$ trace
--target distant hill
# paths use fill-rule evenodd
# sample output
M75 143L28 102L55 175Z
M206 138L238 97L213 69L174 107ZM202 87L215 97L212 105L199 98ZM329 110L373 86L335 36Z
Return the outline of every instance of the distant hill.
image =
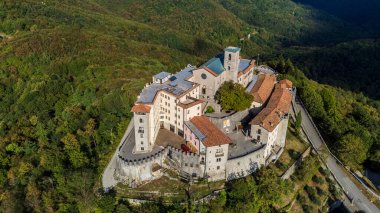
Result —
M353 23L366 29L373 33L377 34L380 33L380 24L378 20L380 20L380 1L374 0L364 0L360 1L354 0L347 0L343 1L339 0L295 0L295 1L303 4L312 6L314 8L325 11L345 21Z
M380 97L377 87L379 76L375 71L378 67L378 41L362 31L362 27L328 12L288 0L199 0L195 1L155 0L140 1L134 0L52 0L48 1L34 0L15 1L5 0L0 2L0 208L11 212L46 211L75 212L91 212L98 203L100 195L98 191L100 174L119 142L131 117L130 108L139 92L154 74L162 70L175 72L189 64L198 65L229 45L241 46L244 56L256 58L259 53L261 61L276 58L280 55L291 58L306 71L309 77L356 91L362 91L374 98Z

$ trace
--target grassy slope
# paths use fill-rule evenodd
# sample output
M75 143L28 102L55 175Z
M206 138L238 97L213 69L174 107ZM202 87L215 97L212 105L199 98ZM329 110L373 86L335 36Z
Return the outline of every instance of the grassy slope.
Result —
M2 39L0 47L0 208L12 211L39 209L70 211L90 211L95 204L100 175L107 158L114 148L125 128L130 117L129 109L138 93L153 73L163 70L176 71L189 63L198 64L211 56L227 45L244 45L243 51L247 56L278 51L283 43L295 41L304 36L304 29L308 32L325 24L325 20L315 21L311 11L296 5L298 18L288 26L284 23L265 19L274 15L262 12L274 7L260 5L254 10L256 17L252 22L244 17L250 14L236 13L241 5L235 5L236 9L218 1L204 0L188 3L184 1L149 1L143 2L120 0L116 1L94 0L39 1L35 0L16 1L7 0L0 3L0 32L10 35L12 39ZM276 20L281 20L295 5L289 1L281 1L281 5L275 7L279 13ZM61 141L67 134L73 134L79 145L79 151L65 146ZM254 32L258 33L251 39L239 44L239 38ZM73 165L73 161L83 162L76 169ZM91 125L92 119L96 125Z
M89 211L93 208L100 175L110 153L114 151L115 146L128 123L130 107L133 103L137 94L153 74L161 70L176 71L190 63L197 64L219 51L229 40L234 41L238 39L240 20L220 14L229 14L223 8L216 5L214 9L217 13L208 17L212 22L196 21L188 26L198 26L209 29L206 35L195 35L188 31L180 31L174 27L163 30L154 23L144 23L140 20L127 19L116 11L93 1L66 1L59 3L53 1L45 2L29 0L22 2L7 1L0 3L0 31L12 36L12 39L3 39L0 48L0 113L1 117L0 126L0 188L1 200L0 208L12 211L21 211L25 208L37 210ZM69 147L62 143L63 137L74 134L73 146ZM226 16L231 22L230 26L226 26L227 35L217 26L226 21ZM207 36L213 33L220 37L219 42L210 42L215 39Z

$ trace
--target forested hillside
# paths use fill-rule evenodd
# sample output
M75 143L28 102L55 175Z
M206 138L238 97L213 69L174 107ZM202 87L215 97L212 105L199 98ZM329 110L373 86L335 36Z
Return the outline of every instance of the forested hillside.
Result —
M197 65L206 60L228 45L241 46L245 55L250 57L259 55L265 59L272 59L281 54L294 58L295 63L305 67L309 76L346 87L355 91L359 88L373 97L378 97L378 91L372 81L363 83L356 78L346 82L338 75L329 75L327 68L337 63L342 64L334 73L346 72L345 61L337 57L348 52L345 46L334 48L335 41L343 42L353 39L363 39L366 35L357 31L358 27L320 11L305 7L288 0L226 1L202 0L190 1L76 0L51 1L29 0L18 1L6 0L0 2L0 208L6 212L40 211L53 212L91 212L104 201L99 180L104 167L115 150L131 116L129 111L138 93L150 79L151 75L162 70L174 72L190 63ZM360 112L378 116L379 105L369 105L365 96L342 92L340 98L350 100L356 97L367 101L358 103L366 110ZM362 65L355 63L366 54L360 53L353 56L348 77ZM360 71L364 78L377 67L376 62L368 61L369 67ZM376 59L377 50L369 43L367 48L374 48L368 57ZM359 44L348 50L354 54L358 48L366 48ZM350 83L354 80L359 83L354 88ZM363 85L373 85L369 92ZM378 74L374 73L373 81L378 80ZM326 60L321 61L318 56L322 54ZM333 91L341 91L334 88L328 87ZM362 161L355 163L359 168Z
M380 2L376 0L364 0L360 1L354 0L347 0L343 1L337 0L328 0L330 1L322 0L294 0L296 1L325 11L335 16L347 21L352 22L368 30L372 33L376 34L380 32L380 24L378 21L380 18L379 9L380 11Z

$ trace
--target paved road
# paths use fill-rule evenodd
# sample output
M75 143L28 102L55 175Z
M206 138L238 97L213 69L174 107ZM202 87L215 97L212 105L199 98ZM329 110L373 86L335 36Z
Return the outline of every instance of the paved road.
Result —
M329 153L327 158L326 163L329 169L335 177L340 185L344 188L343 189L353 201L353 206L357 209L365 211L367 213L380 213L380 210L372 203L370 201L351 180L343 170L343 168L338 164L333 156ZM315 149L320 152L321 149L325 148L323 141L322 141L308 116L307 116L305 108L298 102L296 104L296 110L301 110L302 116L302 127L310 140Z
M133 127L133 119L129 124L127 129L119 145L104 171L102 177L102 185L103 187L106 191L111 188L115 186L117 186L116 185L118 181L114 179L114 174L117 168L116 161L118 157L118 152L119 148L126 139Z

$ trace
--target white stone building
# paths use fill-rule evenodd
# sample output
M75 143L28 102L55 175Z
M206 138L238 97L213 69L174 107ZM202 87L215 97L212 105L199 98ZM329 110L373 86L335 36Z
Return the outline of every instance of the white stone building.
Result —
M134 150L135 153L147 153L152 151L158 132L160 128L165 128L179 135L183 136L183 126L184 122L190 119L194 116L198 116L202 114L202 105L203 101L198 99L199 95L199 86L197 83L191 82L188 79L192 77L192 69L195 67L188 67L174 75L164 72L158 74L153 77L153 83L147 85L140 94L137 101L131 110L134 114L135 147Z
M173 167L194 177L202 177L212 181L223 179L232 179L250 174L256 169L268 162L284 146L288 117L289 106L292 99L291 82L287 80L281 81L275 85L276 76L272 74L259 73L259 75L254 75L255 60L240 59L240 48L234 47L227 47L221 55L216 56L197 68L190 65L176 74L171 74L167 72L162 72L154 76L152 83L146 85L131 110L134 114L133 122L134 128L134 141L132 155L145 156L139 160L134 156L123 156L119 154L118 164L120 168L120 175L126 178L133 179L134 183L149 179L149 173L153 174L152 165L165 167L164 162L168 159ZM229 153L234 142L226 133L224 129L218 127L203 114L204 103L214 98L215 93L223 83L230 80L243 85L248 93L252 94L255 100L250 108L262 109L250 123L250 140L244 141L235 141L242 145L241 152L229 159ZM155 143L160 128L164 128L184 138L191 151L185 151L174 147L156 148ZM246 152L246 147L250 147L251 152ZM155 168L154 174L158 174Z
M192 81L198 83L200 86L200 97L204 99L213 99L215 94L219 88L223 83L227 81L231 81L242 84L245 87L252 81L253 77L253 71L255 64L255 60L241 59L240 56L240 48L234 47L227 47L224 51L224 53L216 56L205 63L198 68L193 70L193 77Z
M265 144L264 156L266 159L272 154L272 150L276 148L279 150L285 146L285 139L284 135L280 129L287 128L288 120L289 116L288 114L292 99L292 85L289 80L285 80L277 83L273 92L266 106L254 117L250 123L251 127L250 137L257 143ZM277 139L282 136L281 140Z
M185 122L185 139L190 147L194 147L193 152L199 154L201 161L205 166L204 174L210 181L222 179L225 179L226 165L228 154L228 147L232 140L229 138L219 129L205 116L195 116L189 121Z

